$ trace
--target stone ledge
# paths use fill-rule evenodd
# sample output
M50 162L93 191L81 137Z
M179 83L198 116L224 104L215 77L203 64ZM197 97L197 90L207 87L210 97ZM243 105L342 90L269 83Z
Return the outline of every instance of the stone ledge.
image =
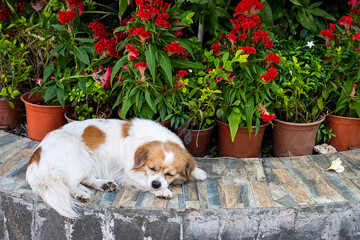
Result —
M61 216L34 196L25 194L15 194L7 192L0 192L0 238L5 240L20 239L51 239L55 240L70 239L125 239L129 240L146 239L207 239L288 239L360 239L360 201L353 201L288 208L282 207L267 208L215 209L187 210L183 211L156 209L121 208L94 206L86 207L82 212L83 218L79 220L71 220Z

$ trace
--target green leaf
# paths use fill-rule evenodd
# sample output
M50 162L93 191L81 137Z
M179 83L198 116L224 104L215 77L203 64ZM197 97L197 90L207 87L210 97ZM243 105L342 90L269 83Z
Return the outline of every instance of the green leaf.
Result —
M155 107L151 98L150 92L149 91L145 91L145 99L147 103L154 112L156 112L156 111Z
M44 70L43 81L47 80L53 72L54 70L54 63L50 63L50 64L46 66Z
M49 58L50 58L60 51L64 46L63 44L59 44L56 48L53 49L49 56Z
M318 16L334 21L336 21L336 19L331 15L324 10L317 8L313 9L309 9L308 11L313 14L313 15Z
M50 86L45 93L44 99L45 101L46 102L52 99L57 96L57 87L53 85L54 86Z
M301 6L302 7L303 6L299 0L290 0L294 5Z
M64 109L65 106L65 96L64 89L60 88L58 88L57 91L57 98L59 102Z
M237 133L238 129L241 119L241 115L239 109L235 108L231 111L231 112L228 118L229 125L230 129L231 139L232 137L232 143L235 139L236 133Z
M192 69L203 69L206 67L200 62L195 62L183 60L175 59L170 59L171 63L174 68L178 68L187 69L187 68Z
M115 65L113 68L111 75L111 78L109 79L113 79L116 75L122 66L124 66L127 62L127 56L123 56Z
M159 63L165 74L168 79L170 84L172 85L172 68L171 63L169 57L165 53L161 52L159 52Z
M119 0L119 16L122 17L122 16L126 10L128 6L128 0Z
M132 104L130 99L126 97L123 102L123 105L121 106L120 115L121 118L126 119L126 115Z
M81 47L80 48L76 48L76 55L80 61L88 65L90 65L90 60L88 55L86 51L86 50Z
M156 53L155 55L156 48L155 48L151 45L150 45L146 48L145 52L146 60L148 66L153 79L154 81L156 78L156 71L155 67L156 63Z

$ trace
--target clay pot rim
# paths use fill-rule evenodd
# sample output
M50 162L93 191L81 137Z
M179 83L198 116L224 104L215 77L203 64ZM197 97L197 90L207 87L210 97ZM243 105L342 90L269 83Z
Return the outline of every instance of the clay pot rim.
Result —
M323 122L326 118L325 114L324 116L323 116L318 120L314 122L308 123L297 123L285 121L277 119L274 119L275 124L276 126L276 122L282 123L290 126L309 126L316 125Z
M356 121L360 119L360 118L356 118L350 117L340 116L332 114L329 114L326 116L331 118L331 117L335 118L344 119L355 120Z
M29 92L22 94L21 97L20 97L23 102L28 105L33 106L39 107L54 108L58 108L59 106L63 107L61 105L57 105L53 106L44 105L36 104L30 101L29 100L29 96L31 93L32 92ZM40 102L44 102L44 100L41 96L37 95L36 96L37 92L36 92L32 95L33 97L35 93L35 97L38 97ZM69 107L72 105L70 104L66 104L64 108L64 109ZM26 100L25 98L26 96Z

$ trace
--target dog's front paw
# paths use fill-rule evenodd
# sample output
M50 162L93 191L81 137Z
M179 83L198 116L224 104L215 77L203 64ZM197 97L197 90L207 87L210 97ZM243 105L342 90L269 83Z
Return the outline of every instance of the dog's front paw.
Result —
M77 201L82 202L86 202L90 200L90 195L88 193L82 192L84 193L78 193L74 195L74 197Z
M195 168L192 173L192 175L191 173L192 177L196 180L200 180L201 181L206 179L207 175L205 171L199 168L195 167Z
M111 181L107 181L109 182L103 184L101 187L102 190L106 192L113 192L117 190L118 188L117 184Z
M156 191L152 191L152 193L156 196L160 198L169 199L172 197L172 193L169 189L165 188L167 189L164 189Z

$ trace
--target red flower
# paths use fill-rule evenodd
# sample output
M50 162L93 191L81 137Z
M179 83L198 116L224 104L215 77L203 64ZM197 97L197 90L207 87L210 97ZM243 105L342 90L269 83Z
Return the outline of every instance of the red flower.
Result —
M264 9L264 4L257 0L242 0L237 6L234 13L234 17L235 17L240 14L248 16L250 16L250 17L258 12L262 9Z
M130 61L135 58L136 59L138 59L139 55L138 51L133 45L127 44L125 47L125 49L129 51L128 56L128 60Z
M177 54L182 55L186 57L187 59L188 54L184 48L180 46L181 45L177 42L173 42L165 46L164 50L169 51L169 53L170 55L174 53L179 53Z
M144 44L146 39L151 38L152 38L152 36L151 32L145 30L145 28L141 27L137 28L133 27L134 28L129 29L128 34L129 37L131 37L135 35L139 36L142 43L143 44Z
M221 52L220 47L220 43L216 43L212 45L211 48L212 50L213 48L214 53L217 54Z
M261 116L261 120L262 118L263 122L267 122L271 121L275 119L275 114L269 114L264 112Z
M6 19L4 20L9 21L11 16L11 14L10 10L5 7L1 6L0 7L0 20L2 19Z
M92 22L89 24L89 28L93 28L92 29L94 33L94 37L98 39L99 40L103 39L107 39L109 38L108 33L106 28L102 23L98 22Z
M25 2L19 2L17 5L17 11L18 15L26 15L25 4Z
M120 42L126 39L126 37L127 37L125 33L121 31L117 32L114 33L116 38L117 38L117 41Z
M131 22L135 20L134 18L129 18L131 19L125 19L119 23L121 24L119 25L125 26L129 23L127 22Z
M82 0L66 0L68 4L68 5L71 10L75 8L75 7L78 8L80 14L82 14L84 10L84 6Z
M58 16L58 20L64 25L69 22L75 19L76 16L78 15L74 9L70 11L61 12L59 9Z
M102 87L103 85L105 90L106 89L110 88L110 80L112 71L112 67L105 67L107 68L102 67L97 70L99 71L94 70L94 72L92 76L94 80L100 84ZM99 74L103 72L104 72L105 69L105 73L101 75Z
M141 75L144 75L144 72L145 70L148 66L146 62L139 62L134 65L135 68L138 68L139 71Z
M333 33L335 31L336 25L332 23L329 23L329 28Z
M136 16L140 17L143 21L146 20L154 19L153 18L153 17L150 12L147 11L143 8L142 8L138 10L136 14Z
M333 32L331 30L327 29L323 29L322 31L321 29L320 35L325 36L325 38L327 38L332 39L333 37Z
M188 73L186 70L185 70L181 70L175 75L181 78L189 74Z
M346 25L344 26L348 25L352 25L353 19L353 18L349 16L345 16L341 18L338 23L340 24L338 25Z
M105 43L106 39L100 39L97 43L96 41L95 47L95 51L99 54L101 54L105 49Z
M116 48L118 43L117 42L115 39L108 39L106 40L105 41L105 47L109 54L109 56L114 57L118 57Z
M238 37L238 38L243 40L244 43L248 37L248 34L240 34Z
M156 18L155 23L158 27L165 28L170 28L171 26L169 22L165 20L158 18Z
M246 47L239 47L238 50L243 50L243 54L249 55L247 54L252 54L256 53L256 49L252 47L248 46L244 46Z
M270 64L273 63L280 64L280 57L276 54L268 54L268 56L264 58L266 59L263 61L267 61L269 65Z
M360 33L356 33L353 37L353 40L355 40L355 39L360 41Z
M277 77L278 73L276 69L274 68L269 68L267 73L263 75L260 75L260 79L261 78L266 82L272 81L273 80Z

